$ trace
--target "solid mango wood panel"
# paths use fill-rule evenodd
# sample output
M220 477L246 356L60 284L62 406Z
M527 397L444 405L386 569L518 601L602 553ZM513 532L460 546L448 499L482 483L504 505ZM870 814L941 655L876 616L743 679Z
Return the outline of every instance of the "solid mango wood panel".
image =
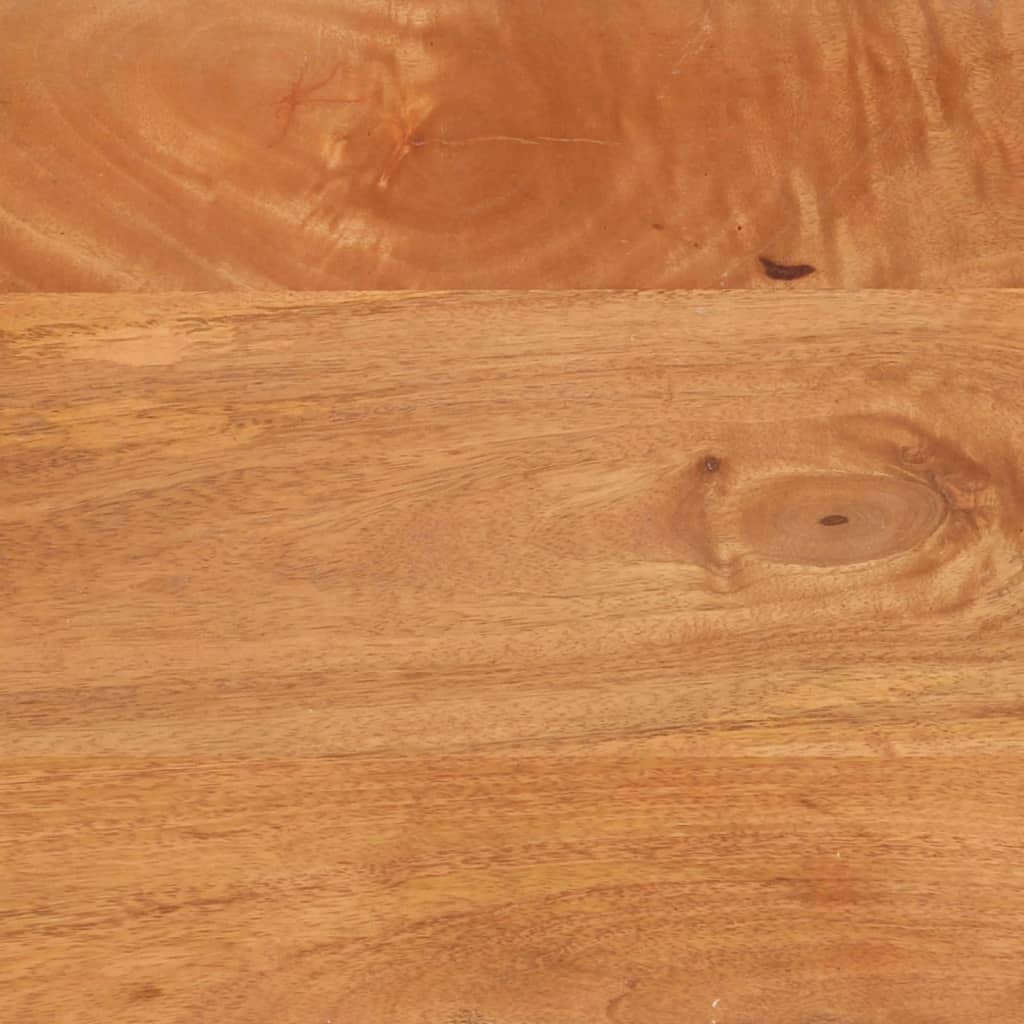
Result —
M536 293L8 297L0 306L0 1020L146 1024L370 1024L834 1024L1015 1022L1024 997L1023 724L1024 487L1021 481L1024 293L751 293Z
M827 1024L960 1024L968 1020L1015 1022L1024 996L1024 870L1020 757L850 758L439 757L391 760L153 761L42 759L4 762L0 838L6 884L0 892L0 959L7 961L0 1011L10 1021L267 1024L394 1022L398 1024Z
M8 755L293 756L477 751L812 755L1022 752L1024 680L1024 484L1020 460L1024 445L1024 293L731 294L501 293L309 296L25 297L5 301L0 349L0 654Z
M344 0L102 0L0 0L0 288L11 290L104 290L533 287L773 287L799 277L798 288L1024 285L1024 7L1017 3L762 0L756 3L662 0L615 4L576 0L400 0L386 4Z

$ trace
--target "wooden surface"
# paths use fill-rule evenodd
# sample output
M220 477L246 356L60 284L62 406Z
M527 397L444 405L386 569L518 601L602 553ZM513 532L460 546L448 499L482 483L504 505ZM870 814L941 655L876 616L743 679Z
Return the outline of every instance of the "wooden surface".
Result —
M1016 1024L1024 1001L1024 635L1023 292L807 294L783 280L780 293L35 296L0 301L0 972L0 1019L21 1022L416 1024Z
M801 287L1024 286L1024 4L969 0L756 0L640 0L628 3L525 0L261 0L0 0L0 290L50 291L380 288L775 287L760 261L815 268Z

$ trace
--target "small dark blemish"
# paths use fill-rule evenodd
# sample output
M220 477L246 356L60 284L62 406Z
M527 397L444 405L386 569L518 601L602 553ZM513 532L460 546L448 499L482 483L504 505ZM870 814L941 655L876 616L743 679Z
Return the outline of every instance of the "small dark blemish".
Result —
M462 1009L452 1014L446 1018L445 1024L489 1024L488 1019L474 1010L468 1009Z
M714 473L718 471L720 467L720 462L718 458L710 454L703 462L703 466L706 471L710 473Z
M665 225L661 223L655 222L650 225L654 230L663 231L665 227Z
M820 525L829 527L848 524L849 520L848 517L840 514L831 514L825 516L819 520Z
M816 268L811 265L804 264L790 265L777 263L765 257L759 257L765 273L769 278L777 280L793 280L801 278L815 272Z
M131 991L128 998L132 1002L139 1002L152 1000L158 998L163 995L163 990L157 985L151 983L147 983L138 986Z
M901 446L899 454L903 461L915 465L923 464L927 459L927 453L921 446Z

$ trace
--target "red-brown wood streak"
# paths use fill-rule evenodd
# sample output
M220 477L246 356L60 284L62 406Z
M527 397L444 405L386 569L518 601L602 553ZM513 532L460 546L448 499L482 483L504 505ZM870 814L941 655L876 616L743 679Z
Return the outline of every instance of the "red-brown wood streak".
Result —
M785 288L1023 285L1024 276L1024 5L938 0L760 0L756 3L650 0L621 4L574 0L397 0L388 4L341 0L101 0L1 0L0 19L0 290L678 287ZM816 272L789 281L764 274L761 258L781 267L814 267Z

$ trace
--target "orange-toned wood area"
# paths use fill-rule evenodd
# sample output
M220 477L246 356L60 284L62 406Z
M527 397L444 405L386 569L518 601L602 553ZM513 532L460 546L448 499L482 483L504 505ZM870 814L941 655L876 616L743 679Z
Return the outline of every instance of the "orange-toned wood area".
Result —
M620 3L525 0L264 0L0 0L0 289L61 291L408 288L777 287L769 266L805 268L799 288L1024 286L1024 5L946 0L761 0L749 3L667 0Z
M796 294L792 293L511 293L6 297L0 306L0 1020L72 1024L680 1024L1016 1024L1024 1001L1024 468L1024 292Z

